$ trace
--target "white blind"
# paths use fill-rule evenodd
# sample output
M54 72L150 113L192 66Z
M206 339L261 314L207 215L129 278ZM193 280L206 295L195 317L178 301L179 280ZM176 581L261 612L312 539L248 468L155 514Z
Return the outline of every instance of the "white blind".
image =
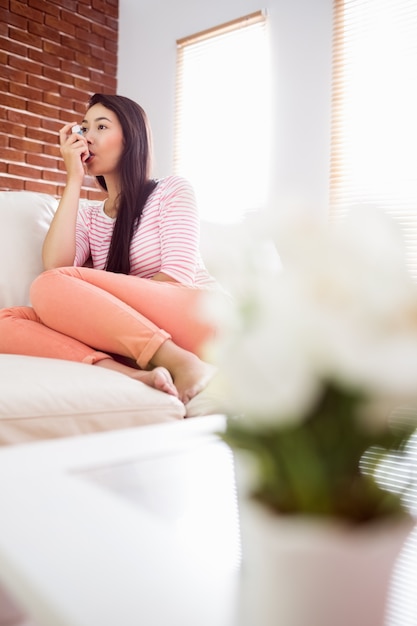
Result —
M333 112L332 128L331 201L331 217L336 220L342 219L351 206L371 204L393 216L402 228L406 244L407 261L412 274L417 280L417 0L335 0ZM417 622L417 608L415 593L417 535L414 531L404 547L393 574L392 586L394 593L388 606L387 623L391 626L414 626ZM395 455L378 466L377 475L382 485L395 492L405 490L405 501L415 515L417 504L417 433L409 444L407 462L399 464ZM400 407L394 412L398 421L414 419L415 408ZM371 449L364 460L364 467L377 458Z
M408 263L413 276L417 279L417 0L335 0L334 65L331 188L331 215L337 219L344 215L352 205L372 204L395 216L404 232Z
M202 218L214 222L237 222L246 212L260 209L265 205L268 192L271 126L271 105L269 53L265 14L260 11L248 16L178 41L174 171L188 178L195 188Z

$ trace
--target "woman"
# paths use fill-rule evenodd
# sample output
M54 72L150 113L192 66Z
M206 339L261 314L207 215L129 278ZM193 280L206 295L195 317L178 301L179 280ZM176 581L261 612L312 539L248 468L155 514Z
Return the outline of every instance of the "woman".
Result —
M43 246L44 271L31 286L32 307L15 307L0 311L0 352L74 360L118 371L179 398L186 403L205 387L214 373L214 367L200 359L201 348L214 331L199 310L203 295L220 293L215 281L208 273L201 260L198 246L199 226L193 191L185 179L173 176L157 181L150 179L150 135L145 113L138 104L123 96L95 94L91 99L79 134L73 131L74 124L67 124L60 130L60 146L67 174L66 185ZM79 209L80 194L85 171L97 180L108 195L104 203L87 203Z

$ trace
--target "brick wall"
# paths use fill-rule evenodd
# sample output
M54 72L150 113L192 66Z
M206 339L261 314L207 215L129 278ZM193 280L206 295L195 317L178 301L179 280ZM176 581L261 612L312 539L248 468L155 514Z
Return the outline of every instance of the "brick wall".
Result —
M65 172L59 150L58 131L65 123L81 119L90 95L96 92L116 93L117 83L118 0L0 0L0 190L27 190L38 191L60 196L65 180ZM85 177L82 196L97 199L102 195L91 177Z

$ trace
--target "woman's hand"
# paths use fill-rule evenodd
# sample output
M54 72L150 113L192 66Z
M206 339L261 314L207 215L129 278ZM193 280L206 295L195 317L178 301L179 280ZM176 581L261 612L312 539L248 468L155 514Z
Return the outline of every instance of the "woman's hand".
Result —
M66 125L60 129L60 149L64 162L68 177L68 179L73 178L83 180L85 173L83 165L89 156L89 150L86 138L77 133L72 133L72 129L75 123L71 123Z
M76 222L79 205L80 193L85 173L84 164L89 155L89 149L86 137L76 133L72 133L72 128L77 124L73 123L62 127L59 133L60 139L60 149L67 172L67 181L58 207L53 218L44 241L42 256L45 270L54 268L73 265L76 252Z

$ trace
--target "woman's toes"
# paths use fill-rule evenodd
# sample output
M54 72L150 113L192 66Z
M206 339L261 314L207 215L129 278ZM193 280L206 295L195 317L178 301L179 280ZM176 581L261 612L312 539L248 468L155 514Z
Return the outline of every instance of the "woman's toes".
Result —
M155 388L171 395L178 397L178 392L172 380L170 373L166 369L161 367L157 367L152 371L153 375L153 383Z

